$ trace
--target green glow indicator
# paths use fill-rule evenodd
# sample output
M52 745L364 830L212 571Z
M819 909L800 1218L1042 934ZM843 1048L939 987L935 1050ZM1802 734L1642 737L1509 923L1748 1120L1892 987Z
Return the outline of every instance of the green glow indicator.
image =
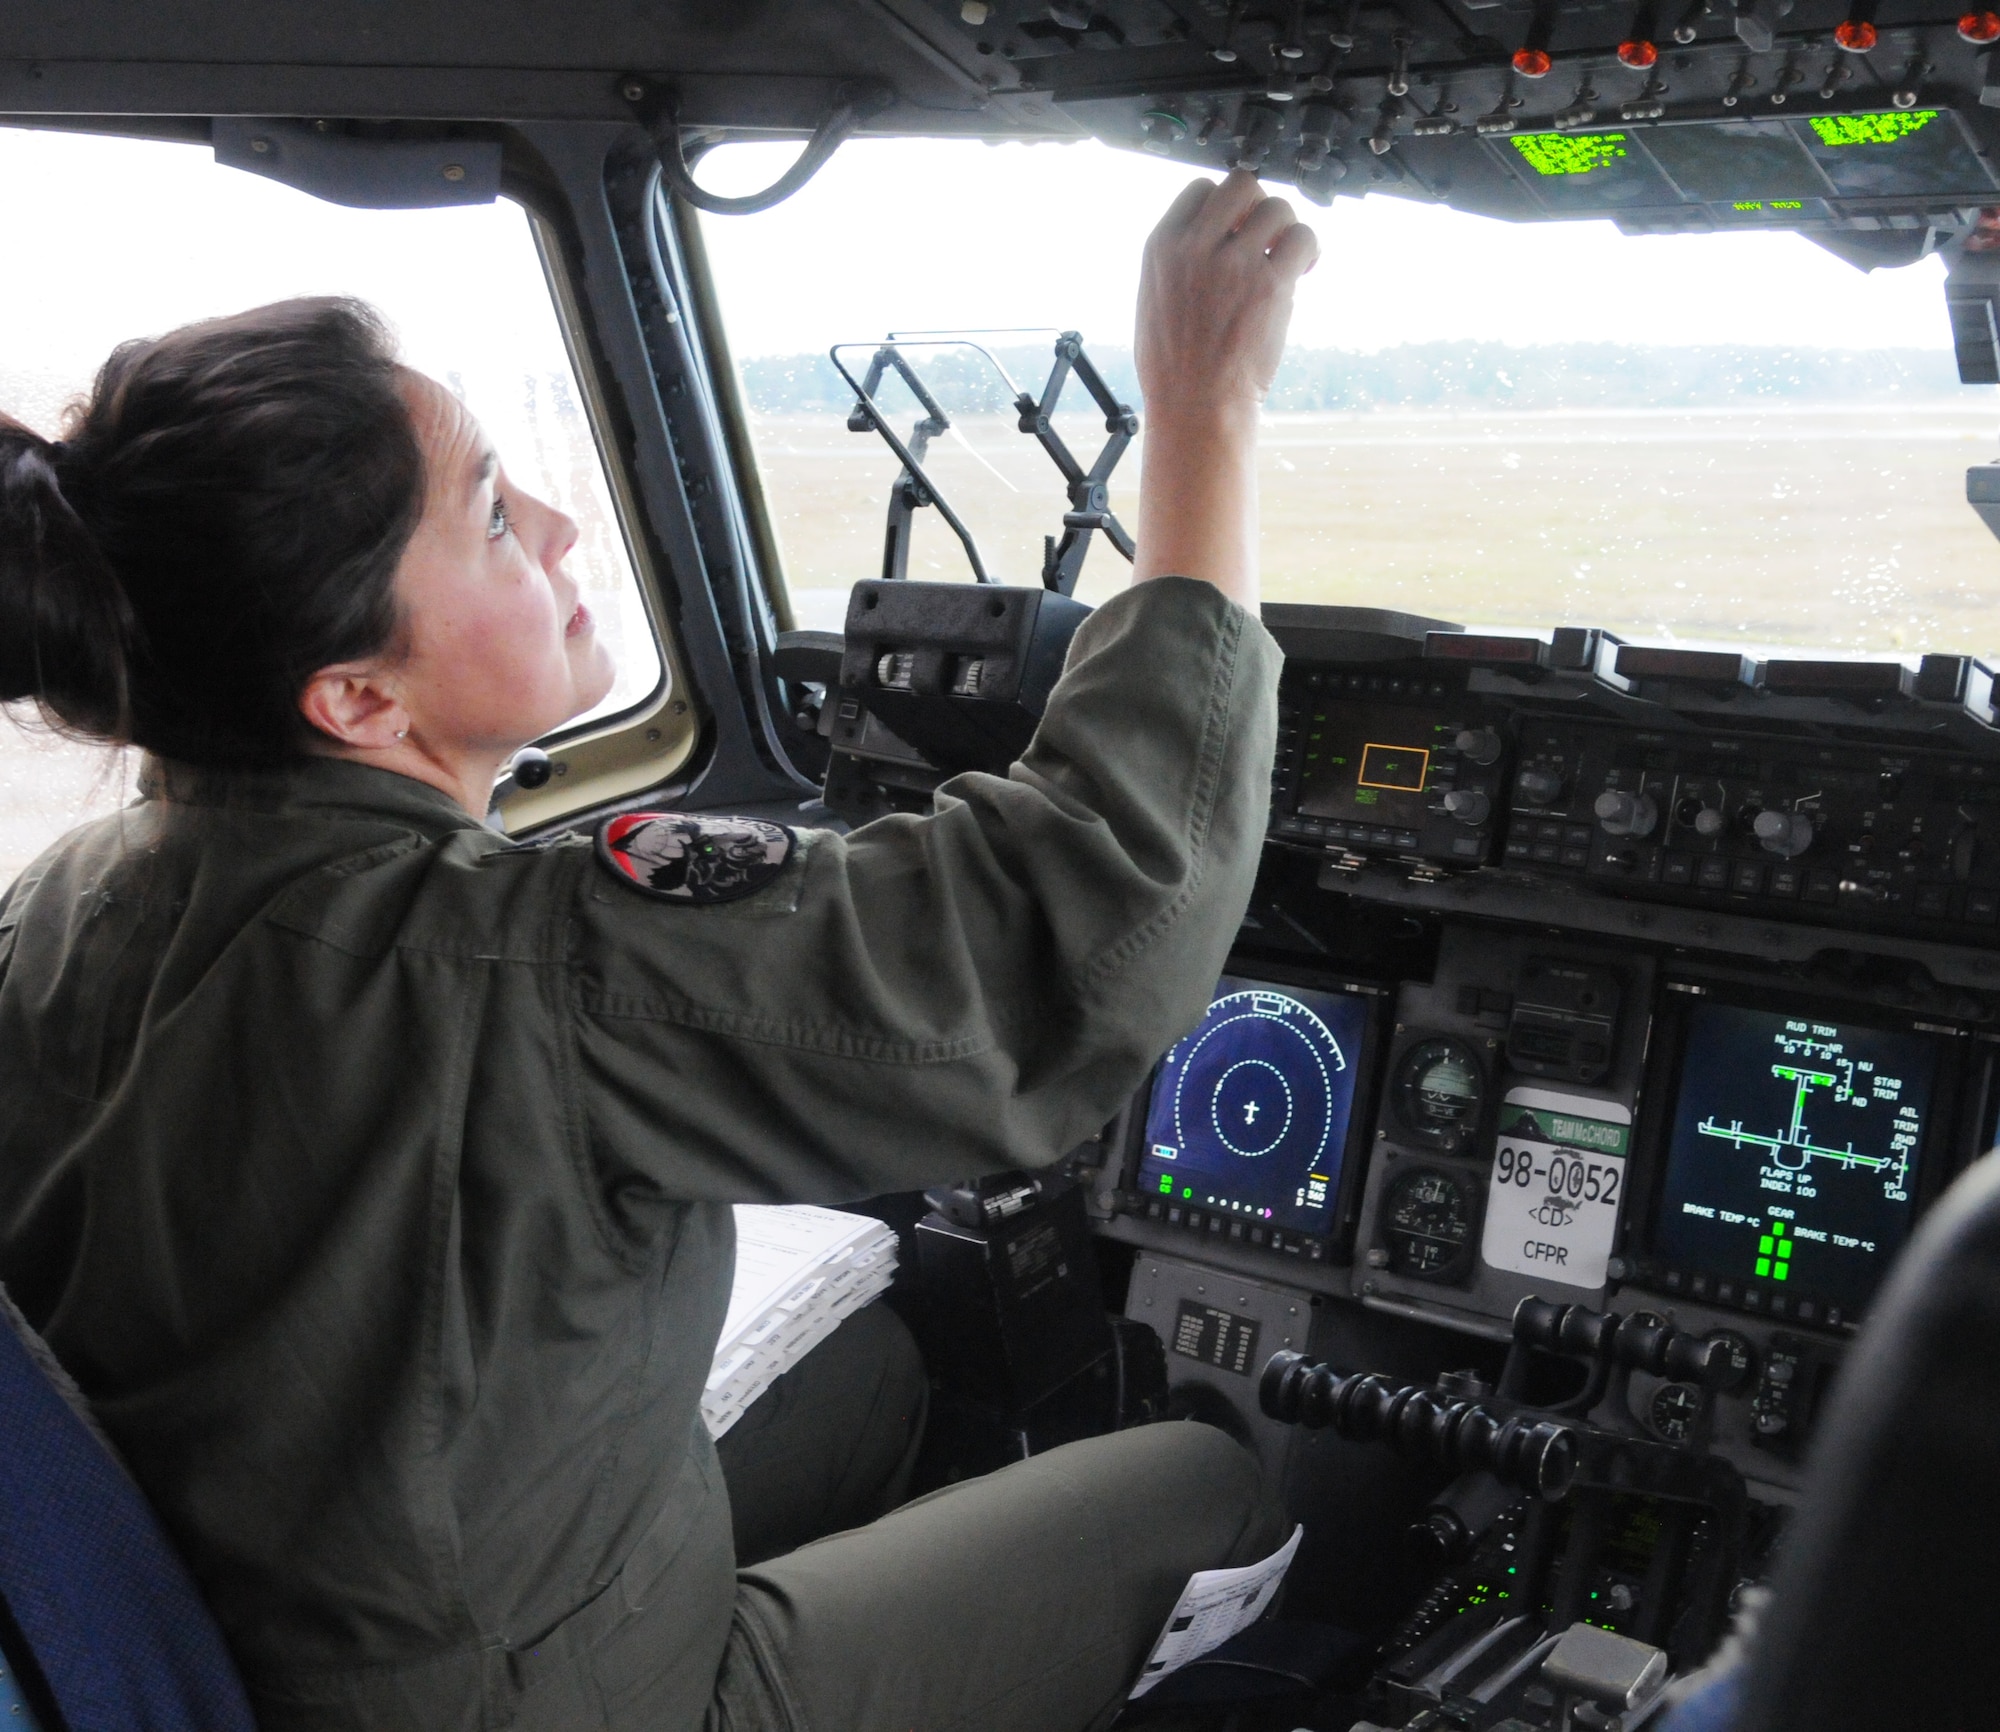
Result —
M1810 117L1809 123L1821 143L1833 147L1861 144L1892 144L1904 137L1919 131L1938 118L1940 110L1918 110L1914 111Z
M1787 1223L1782 1220L1774 1220L1759 1239L1754 1267L1756 1277L1784 1281L1789 1279L1789 1263L1796 1240L1787 1236Z
M1531 168L1542 176L1570 176L1587 174L1614 159L1626 156L1626 134L1613 133L1597 135L1538 134L1514 137L1511 142Z
M1171 1175L1161 1175L1159 1188L1162 1195L1172 1195L1174 1184Z
M1191 1187L1184 1187L1181 1193L1182 1199L1189 1199L1192 1195Z

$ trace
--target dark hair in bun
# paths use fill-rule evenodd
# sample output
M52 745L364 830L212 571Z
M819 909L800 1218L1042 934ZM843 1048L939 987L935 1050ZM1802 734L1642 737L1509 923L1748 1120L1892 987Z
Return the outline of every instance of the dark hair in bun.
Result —
M101 369L88 400L71 411L64 442L51 442L0 416L0 699L34 699L59 726L196 764L271 765L297 755L311 737L297 698L319 668L391 650L400 630L393 575L423 510L424 466L390 335L373 309L350 299L290 300L119 347Z

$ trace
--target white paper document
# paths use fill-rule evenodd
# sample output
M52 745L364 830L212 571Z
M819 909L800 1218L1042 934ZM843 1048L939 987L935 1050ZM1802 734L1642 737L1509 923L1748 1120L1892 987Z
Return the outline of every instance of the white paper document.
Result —
M807 1205L736 1207L737 1255L729 1307L704 1390L702 1412L712 1436L721 1437L766 1389L830 1334L844 1318L888 1289L897 1264L895 1232L873 1218Z
M1237 1568L1194 1573L1178 1602L1129 1695L1136 1699L1174 1671L1210 1652L1262 1616L1272 1603L1299 1546L1304 1527L1297 1526L1283 1547L1262 1561Z

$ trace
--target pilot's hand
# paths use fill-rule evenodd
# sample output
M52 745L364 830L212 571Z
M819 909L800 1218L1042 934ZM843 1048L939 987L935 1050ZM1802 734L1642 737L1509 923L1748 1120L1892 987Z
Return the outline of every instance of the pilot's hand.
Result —
M1282 198L1266 197L1254 175L1236 170L1219 184L1199 179L1184 189L1154 230L1145 248L1137 321L1137 369L1149 419L1189 412L1208 414L1261 405L1281 358L1297 280L1318 260L1318 240Z
M1171 573L1205 579L1253 610L1258 602L1255 448L1259 410L1281 357L1296 283L1318 258L1317 241L1282 199L1265 197L1254 176L1238 171L1219 183L1196 181L1177 198L1147 243L1139 296L1136 357L1146 416L1135 581Z

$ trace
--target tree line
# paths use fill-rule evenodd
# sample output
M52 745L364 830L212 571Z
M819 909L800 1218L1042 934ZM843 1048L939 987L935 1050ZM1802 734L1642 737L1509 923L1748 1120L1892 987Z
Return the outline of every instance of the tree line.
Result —
M1775 348L1746 345L1687 346L1583 343L1522 347L1491 341L1457 340L1402 345L1372 353L1330 349L1292 349L1280 368L1267 406L1293 412L1386 409L1508 409L1663 408L1753 404L1762 401L1863 401L1964 398L1950 352L1912 349ZM854 396L825 354L749 357L739 363L747 404L763 413L846 412ZM992 368L963 350L917 354L921 373L949 413L1001 413L1012 406L1006 386ZM1114 393L1142 408L1129 348L1091 348L1090 353ZM995 354L1017 384L1039 394L1050 367L1049 350L1008 348ZM880 395L899 422L915 413L915 401L892 378ZM1087 399L1074 383L1063 399L1066 410L1082 412ZM842 357L858 376L867 360L865 349Z

